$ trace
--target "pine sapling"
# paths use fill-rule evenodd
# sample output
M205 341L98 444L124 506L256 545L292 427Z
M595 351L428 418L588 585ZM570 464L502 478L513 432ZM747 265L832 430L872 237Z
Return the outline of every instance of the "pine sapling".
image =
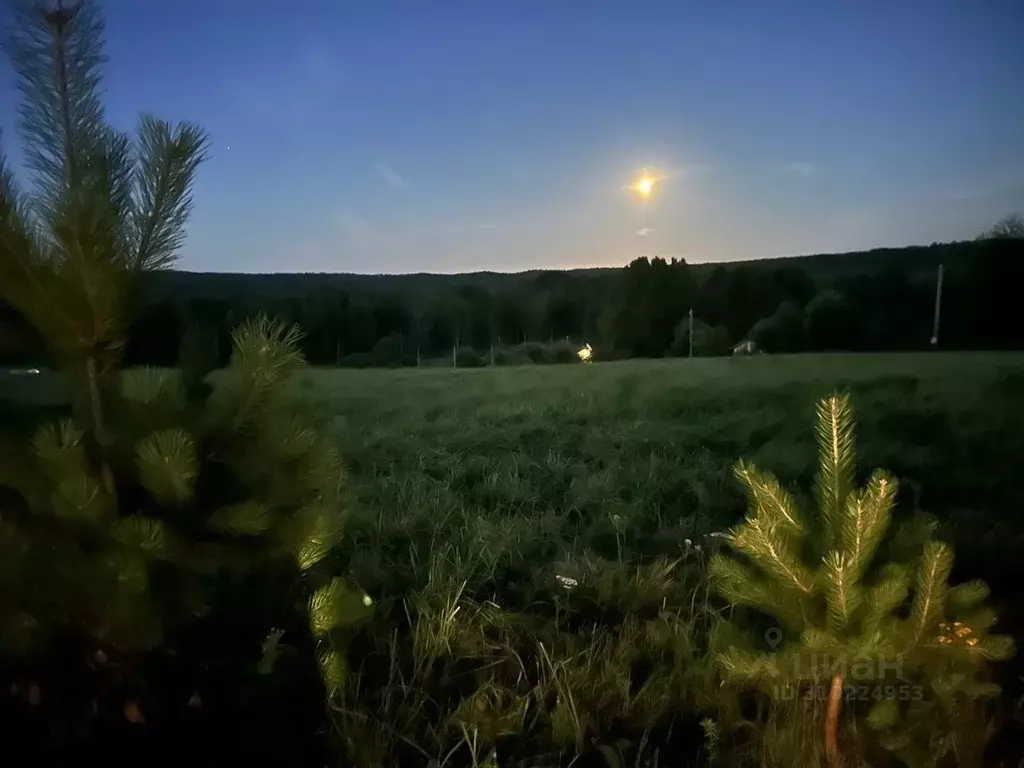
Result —
M863 488L856 485L854 420L848 396L833 394L817 404L818 467L814 486L815 510L809 515L774 477L741 460L734 472L747 491L748 511L743 521L726 535L730 551L716 555L709 566L716 589L728 602L771 616L776 625L767 635L771 649L753 638L740 614L725 629L733 641L717 660L725 682L757 688L777 703L796 697L812 697L826 701L821 747L830 766L841 765L839 729L844 700L873 702L866 718L886 748L902 756L929 749L930 729L942 726L954 731L959 724L948 714L969 698L995 695L999 688L988 681L988 662L1006 659L1014 653L1010 638L989 633L997 617L983 604L988 592L982 581L949 587L953 555L948 544L928 540L915 563L883 562L879 552L889 530L897 492L897 480L883 471L874 471Z
M329 695L343 682L345 629L371 609L364 594L325 573L324 561L341 533L340 461L334 446L290 393L288 379L303 365L298 329L260 316L234 329L230 366L208 376L214 360L206 353L189 354L185 371L122 371L126 331L138 308L142 278L174 263L191 207L193 178L207 151L208 137L198 126L143 116L133 140L105 123L101 101L102 23L93 1L57 2L52 8L24 1L18 11L10 48L23 100L20 126L33 192L24 194L0 154L0 299L17 309L45 340L50 359L67 379L73 405L67 418L39 426L28 445L14 438L0 440L0 647L19 675L59 685L72 669L83 678L84 695L92 701L112 678L134 680L147 656L165 651L172 637L182 640L210 612L231 608L225 592L256 577L275 586L258 595L269 605L278 593L302 595L310 642L315 646ZM259 672L271 672L278 635L265 645ZM70 648L66 665L54 663L55 655ZM292 605L273 616L292 620Z

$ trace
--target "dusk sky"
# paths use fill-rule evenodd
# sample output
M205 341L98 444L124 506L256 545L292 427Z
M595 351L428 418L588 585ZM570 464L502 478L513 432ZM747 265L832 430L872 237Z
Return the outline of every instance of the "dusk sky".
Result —
M864 0L703 2L627 0L476 0L472 2L356 0L101 0L107 23L107 106L111 123L132 130L139 111L198 122L212 134L211 159L200 169L191 224L179 267L207 271L445 272L622 265L638 255L659 254L706 262L861 249L968 238L1003 216L1024 209L1024 7L1022 0ZM0 118L7 150L16 158L13 77L6 68L0 86ZM623 188L646 165L668 175L645 206Z

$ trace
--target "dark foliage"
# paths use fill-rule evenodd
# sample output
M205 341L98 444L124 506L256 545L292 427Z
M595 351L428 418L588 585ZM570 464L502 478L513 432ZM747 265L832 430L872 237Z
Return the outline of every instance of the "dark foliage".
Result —
M226 364L231 328L258 311L303 327L302 352L313 365L386 366L416 365L418 360L451 360L453 347L461 349L456 358L489 365L493 346L495 364L550 362L553 342L594 345L598 360L689 354L689 309L695 310L695 356L728 354L732 346L748 338L769 354L826 351L903 351L930 348L938 266L945 267L939 348L992 350L1024 348L1024 329L1008 317L1015 288L1024 276L1024 240L1004 233L961 243L715 265L689 265L684 261L641 258L624 268L512 274L480 273L460 275L361 275L327 274L259 275L165 272L152 276L146 292L148 300L131 327L125 354L127 364L174 365L189 328L201 326L219 365ZM38 364L47 358L40 339L14 308L0 305L0 365ZM561 362L575 361L567 346L556 355Z

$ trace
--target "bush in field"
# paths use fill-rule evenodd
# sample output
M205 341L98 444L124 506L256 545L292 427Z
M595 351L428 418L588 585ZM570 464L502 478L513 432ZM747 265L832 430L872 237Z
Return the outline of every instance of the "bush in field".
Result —
M760 320L752 326L745 337L770 353L790 353L802 351L804 345L804 320L802 311L798 305L791 301L783 301L771 316Z
M36 183L31 195L22 192L0 157L0 296L20 311L44 339L53 364L67 376L73 405L69 417L40 426L28 442L13 434L0 441L0 640L5 689L20 692L41 718L53 720L53 733L87 734L100 729L109 714L124 723L178 718L189 702L171 697L145 674L159 656L169 665L173 649L189 648L187 676L222 708L231 708L208 672L226 651L236 664L270 674L282 632L271 632L271 621L287 629L284 642L318 652L325 684L333 694L344 675L344 657L331 642L332 633L365 613L362 594L318 569L339 535L339 457L290 396L284 383L301 364L297 330L258 317L235 330L230 366L206 382L213 354L194 333L183 373L150 371L122 374L121 356L141 277L173 263L191 206L192 179L206 152L207 136L196 126L142 117L135 140L106 126L100 102L103 27L91 2L49 9L27 4L19 13L11 49L23 99L21 127L27 161ZM196 647L192 633L210 625L221 629ZM264 658L251 657L263 640Z
M524 356L532 363L540 364L550 362L549 354L547 345L537 342L526 342L519 345L517 349Z
M514 347L504 348L495 351L495 364L514 365L526 363L541 364L561 364L578 362L578 347L563 341L550 344L538 342L526 342Z
M392 334L377 341L371 354L373 366L383 366L395 367L403 365L404 352L402 334Z
M930 539L910 562L882 557L897 490L895 479L877 470L863 489L855 486L854 424L848 397L832 396L820 402L817 411L818 466L814 514L805 513L775 478L741 461L735 473L748 492L749 510L744 521L725 537L733 553L717 555L711 562L711 575L719 593L733 605L745 606L770 616L775 627L748 635L742 616L724 629L732 645L717 657L725 684L758 691L774 703L777 720L770 739L799 745L800 752L787 755L792 764L843 764L842 751L863 755L860 746L873 731L879 744L911 765L933 765L955 753L959 765L981 765L987 727L981 702L1000 692L991 679L990 662L1010 658L1014 649L1010 637L989 634L997 615L984 605L989 589L980 580L949 587L953 556L949 545ZM818 737L808 728L808 723L821 723Z
M708 357L730 355L731 345L728 330L723 326L712 326L696 318L693 324L693 356ZM673 355L680 356L687 356L689 352L690 323L687 318L677 326L674 339L670 350Z
M529 358L524 355L518 347L503 347L495 350L494 360L496 365L507 366L521 365L530 363Z
M573 345L566 342L558 342L551 346L551 362L558 364L573 363L578 362L577 349Z
M858 316L848 300L840 291L829 289L821 292L808 303L804 311L804 332L806 343L810 349L825 351L854 350L859 348L861 330Z

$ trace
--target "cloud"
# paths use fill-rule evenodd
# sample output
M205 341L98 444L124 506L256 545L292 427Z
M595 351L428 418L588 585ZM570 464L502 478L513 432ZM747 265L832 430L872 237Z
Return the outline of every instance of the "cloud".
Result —
M645 237L651 234L655 231L653 228L645 227L636 231L636 236L641 237Z
M409 182L389 165L379 161L376 165L376 169L378 173L388 185L395 189L401 190L405 190L409 188Z
M816 174L817 169L813 164L805 161L791 161L785 164L786 172L805 178L808 178Z

